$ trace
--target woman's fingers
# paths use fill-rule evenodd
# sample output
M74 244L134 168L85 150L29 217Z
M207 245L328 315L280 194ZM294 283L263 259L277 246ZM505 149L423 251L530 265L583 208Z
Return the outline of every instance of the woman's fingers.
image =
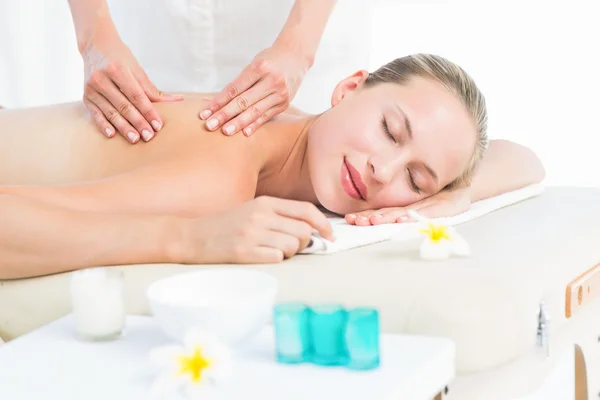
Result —
M279 249L273 247L263 246L255 246L250 248L244 258L241 262L248 263L278 263L284 260L285 256L283 252Z
M307 247L313 233L313 228L307 223L303 221L284 217L277 215L275 217L268 220L266 227L272 231L277 232L295 237L299 241L298 251Z
M264 196L249 201L228 213L201 221L204 225L203 233L207 228L217 237L216 242L210 245L209 249L218 254L217 259L223 259L227 262L251 263L260 262L277 262L293 256L303 249L307 247L315 230L319 232L323 237L333 240L331 225L323 213L312 204L305 202L282 199Z
M348 224L354 225L357 218L358 217L357 214L351 213L353 214L346 214L344 218Z
M363 226L370 225L368 218L367 218L363 216L359 216L355 214L346 214L345 217L346 222L351 225Z
M348 224L360 226L365 226L386 223L390 223L388 218L382 218L384 212L385 214L386 209L381 209L379 210L370 210L349 214L345 215L345 219Z
M408 221L408 217L405 210L400 211L394 211L382 213L378 213L371 216L369 220L373 225L388 224L400 222L404 222Z
M300 240L295 236L280 232L269 229L265 229L258 238L257 245L274 248L280 250L284 254L285 258L289 258L295 255L300 249Z
M296 254L306 246L308 242L302 228L294 225L294 222L301 223L298 221L292 221L288 218L285 222L282 217L271 218L271 222L255 224L250 229L246 229L246 233L242 236L236 238L236 242L233 246L233 251L229 252L233 257L233 262L250 263L266 263L279 262Z
M329 240L334 240L333 235L333 230L331 224L325 215L313 204L306 202L292 200L269 198L265 198L272 202L273 211L282 216L292 218L303 221L310 225L313 229L317 230L321 236Z
M351 214L347 214L345 217L346 222L351 225L364 226L386 224L395 223L412 222L413 218L408 213L409 208L405 207L392 207L390 208L385 208L377 210L369 210ZM419 209L418 203L414 203L409 209Z
M140 138L139 134L136 131L125 118L123 118L119 112L104 96L97 92L93 92L86 94L86 99L100 110L108 122L131 143L134 144L138 142ZM125 134L121 133L125 131Z

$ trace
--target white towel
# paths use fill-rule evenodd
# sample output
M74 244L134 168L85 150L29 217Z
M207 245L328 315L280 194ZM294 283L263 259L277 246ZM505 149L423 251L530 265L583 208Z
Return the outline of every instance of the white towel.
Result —
M386 224L371 226L361 226L349 225L342 217L329 218L333 228L336 240L331 242L317 235L313 236L311 244L300 253L305 254L330 254L391 239L398 240L404 240L418 237L417 222ZM455 226L482 216L504 207L538 195L543 192L543 186L539 184L535 184L473 203L467 211L451 217L433 218L433 221L451 226Z

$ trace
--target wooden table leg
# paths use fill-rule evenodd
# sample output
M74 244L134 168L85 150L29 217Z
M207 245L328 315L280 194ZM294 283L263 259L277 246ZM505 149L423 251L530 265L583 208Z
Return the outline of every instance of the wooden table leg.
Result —
M574 349L575 353L575 400L588 400L587 368L586 370L585 358L580 346L576 344Z

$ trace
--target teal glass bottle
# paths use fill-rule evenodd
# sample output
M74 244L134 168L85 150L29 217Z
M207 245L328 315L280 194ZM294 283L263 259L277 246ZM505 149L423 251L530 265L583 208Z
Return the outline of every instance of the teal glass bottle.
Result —
M380 342L379 313L375 308L355 308L348 311L345 339L348 354L348 358L346 366L351 369L362 370L367 370L377 368L380 364Z
M293 364L310 361L311 355L311 336L309 332L309 309L304 303L282 303L275 306L273 320L275 337L276 357L278 362L288 364Z
M346 310L340 304L321 304L311 308L309 314L309 322L312 347L312 356L311 361L315 364L325 366L336 366L345 365L347 358L347 354L345 342L345 332L347 316Z

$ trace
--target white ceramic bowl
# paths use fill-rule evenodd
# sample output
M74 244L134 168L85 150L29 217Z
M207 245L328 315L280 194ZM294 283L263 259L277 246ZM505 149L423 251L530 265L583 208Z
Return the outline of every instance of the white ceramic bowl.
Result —
M150 309L164 332L172 338L182 342L187 330L191 328L199 328L212 334L232 346L239 346L260 331L271 319L278 287L277 279L268 274L257 270L224 267L196 270L191 272L179 274L159 280L148 286L147 295Z

